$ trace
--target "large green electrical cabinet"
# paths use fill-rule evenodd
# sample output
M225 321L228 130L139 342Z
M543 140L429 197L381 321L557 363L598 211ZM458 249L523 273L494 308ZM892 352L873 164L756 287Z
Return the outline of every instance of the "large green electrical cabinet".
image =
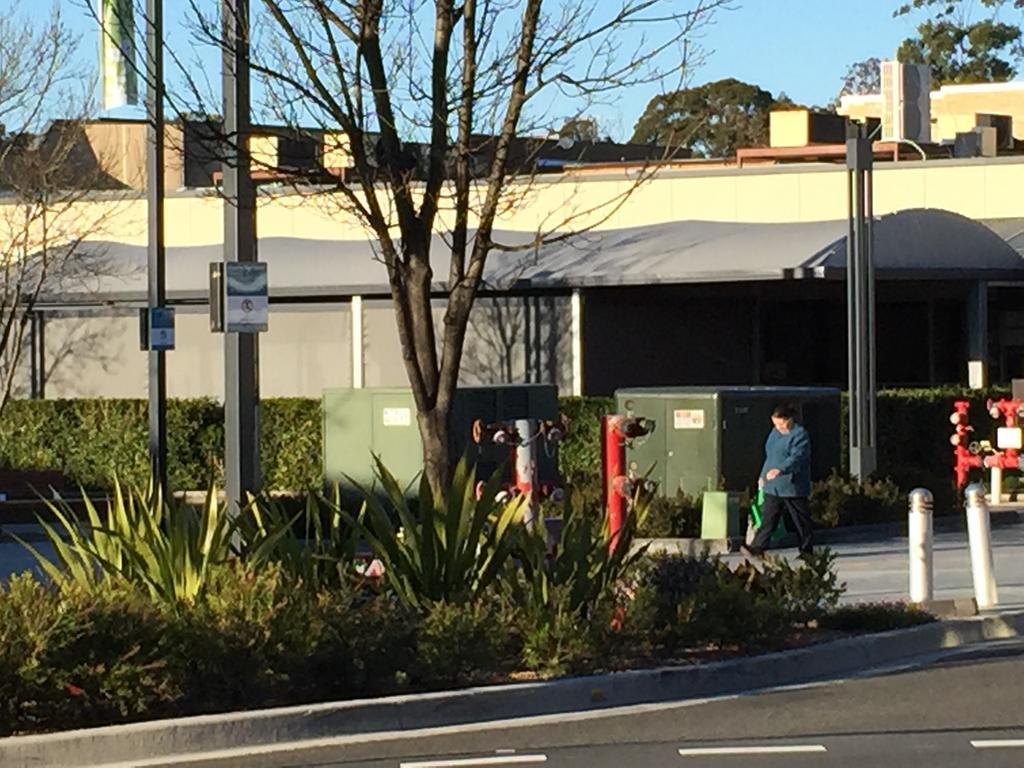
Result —
M617 413L652 418L656 423L655 433L627 449L629 467L641 474L653 466L652 479L658 481L661 495L674 496L679 490L694 496L708 490L743 491L755 487L763 462L765 441L772 427L771 414L776 404L791 403L798 409L798 420L809 430L812 446L812 479L825 478L840 462L840 391L829 388L727 387L638 388L621 389L616 392Z
M339 388L325 390L323 394L323 450L325 479L342 482L350 478L368 487L374 482L372 454L380 456L384 464L403 486L408 486L421 471L423 459L414 399L411 390L406 388ZM477 460L478 477L487 477L509 459L509 449L492 445L477 450L471 438L473 422L478 419L488 422L522 419L557 419L559 409L557 388L553 385L527 384L459 388L453 403L451 442L456 457L468 452ZM541 451L538 469L541 481L553 481L557 475L556 455Z

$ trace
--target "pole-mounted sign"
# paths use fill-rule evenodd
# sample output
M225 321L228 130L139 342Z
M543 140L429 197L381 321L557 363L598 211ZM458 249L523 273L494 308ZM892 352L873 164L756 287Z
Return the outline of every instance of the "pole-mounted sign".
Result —
M212 262L210 266L210 288L211 330L218 332L237 333L259 333L267 330L269 309L267 266L265 262Z
M140 348L144 351L169 351L175 349L175 313L174 308L166 307L151 307L140 309Z

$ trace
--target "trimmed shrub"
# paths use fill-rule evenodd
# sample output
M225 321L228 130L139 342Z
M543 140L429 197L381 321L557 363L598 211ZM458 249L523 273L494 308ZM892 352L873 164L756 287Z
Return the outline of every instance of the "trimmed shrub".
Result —
M614 399L603 397L563 397L560 401L561 411L570 419L570 432L567 438L559 447L559 469L564 479L578 483L582 480L588 480L596 482L599 492L602 463L601 452L601 418L614 410Z
M717 557L705 555L696 558L663 555L652 559L642 573L640 583L654 590L655 632L667 646L701 646L709 643L719 647L760 648L779 646L796 624L804 624L834 609L845 589L834 573L834 554L826 549L794 566L783 560L767 558L761 570L746 562L732 568Z
M652 499L647 517L637 534L644 538L699 538L701 534L702 512L702 500L700 496L690 496L679 490L674 498L656 497Z
M816 524L826 528L854 525L901 521L906 519L907 511L906 496L891 479L880 480L868 479L862 483L836 471L826 479L813 484L810 500L811 514Z
M471 680L483 673L495 673L515 650L512 631L496 600L489 599L473 604L436 603L430 606L423 615L416 634L416 660L412 675L413 679L428 686L449 685Z
M817 623L823 628L845 631L879 632L916 626L937 621L936 617L919 607L905 603L895 602L893 603L868 603L840 606L820 617Z
M58 470L74 483L93 488L104 488L115 474L127 484L145 488L149 471L146 403L142 400L108 399L69 399L65 400L12 400L7 404L0 425L0 467L11 470ZM304 399L268 399L261 402L261 456L267 488L299 490L320 484L322 476L320 401ZM170 485L177 489L203 489L223 478L223 408L211 399L173 399L168 401L168 446Z
M129 484L143 484L148 473L146 406L143 400L105 399L76 399L68 400L10 400L0 424L0 467L11 470L58 470L70 480L88 487L105 487L114 472ZM972 402L973 422L979 437L988 437L996 425L983 409L987 398L1006 396L1006 390L970 391L958 387L881 391L878 400L879 477L891 479L904 495L916 486L928 487L936 496L936 514L953 513L958 503L952 484L949 414L953 400L964 397ZM262 400L262 466L267 490L300 490L322 484L321 409L317 399L288 398ZM198 490L223 477L223 412L218 402L203 398L168 401L169 470L172 488ZM600 500L600 419L615 407L612 397L566 398L561 399L561 410L572 420L572 429L559 450L559 466L564 479L585 493L588 499ZM841 469L846 466L847 397L843 398ZM666 530L682 525L677 519L666 523Z

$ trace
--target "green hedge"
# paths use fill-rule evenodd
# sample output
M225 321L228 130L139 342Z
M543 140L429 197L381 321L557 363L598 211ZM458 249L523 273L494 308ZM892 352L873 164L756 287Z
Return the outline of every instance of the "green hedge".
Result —
M566 397L561 399L561 410L570 420L570 434L559 448L559 463L560 471L564 477L574 479L601 475L601 418L614 410L614 399L599 397Z
M72 399L66 400L14 400L8 404L0 421L0 467L10 470L58 470L75 482L90 487L103 487L114 473L130 484L144 484L148 476L147 409L145 401L114 399ZM278 489L301 489L319 483L322 477L321 441L321 415L319 401L307 399L267 399L262 402L261 456L266 487ZM223 475L223 409L211 399L172 400L168 400L168 445L170 484L177 489L204 489L212 478L219 482Z
M16 400L9 403L0 422L0 467L10 470L60 470L76 482L100 487L115 470L126 481L143 482L147 474L146 405L142 400L80 399L72 400ZM892 478L903 491L919 485L929 487L937 496L937 510L953 504L949 415L952 401L963 396L971 400L974 422L980 437L989 437L994 425L983 409L986 398L1005 396L1005 391L976 392L949 388L920 390L891 390L880 393L878 401L879 445L879 476ZM266 487L276 489L302 489L322 482L321 411L317 399L264 399L262 411L262 461ZM202 488L222 475L223 416L221 407L212 399L170 400L168 406L170 476L174 488ZM571 420L572 432L560 449L560 468L564 477L579 481L595 480L600 474L600 417L611 411L615 402L610 398L562 398L562 410ZM847 399L843 399L843 467L845 459Z

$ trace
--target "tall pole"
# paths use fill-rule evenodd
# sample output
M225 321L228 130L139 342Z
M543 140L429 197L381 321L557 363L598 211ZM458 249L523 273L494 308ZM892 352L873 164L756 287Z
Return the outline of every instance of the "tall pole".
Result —
M251 161L248 144L250 133L249 0L222 0L224 38L223 71L223 101L225 144L225 160L223 166L224 222L224 262L256 262L255 189L250 175ZM259 398L258 335L254 333L226 332L225 337L225 482L228 504L236 509L246 501L246 494L258 492L260 484L259 448Z
M849 124L846 151L848 194L847 285L849 413L849 471L852 476L863 480L875 472L877 465L876 389L875 314L875 281L873 261L873 219L872 188L873 149L862 124Z
M164 307L166 302L164 224L164 103L163 38L163 0L147 0L147 68L148 81L146 104L148 129L147 162L148 242L147 254L148 282L147 300L150 310ZM150 349L148 353L148 400L149 452L153 479L166 499L168 490L167 465L166 368L166 351Z

